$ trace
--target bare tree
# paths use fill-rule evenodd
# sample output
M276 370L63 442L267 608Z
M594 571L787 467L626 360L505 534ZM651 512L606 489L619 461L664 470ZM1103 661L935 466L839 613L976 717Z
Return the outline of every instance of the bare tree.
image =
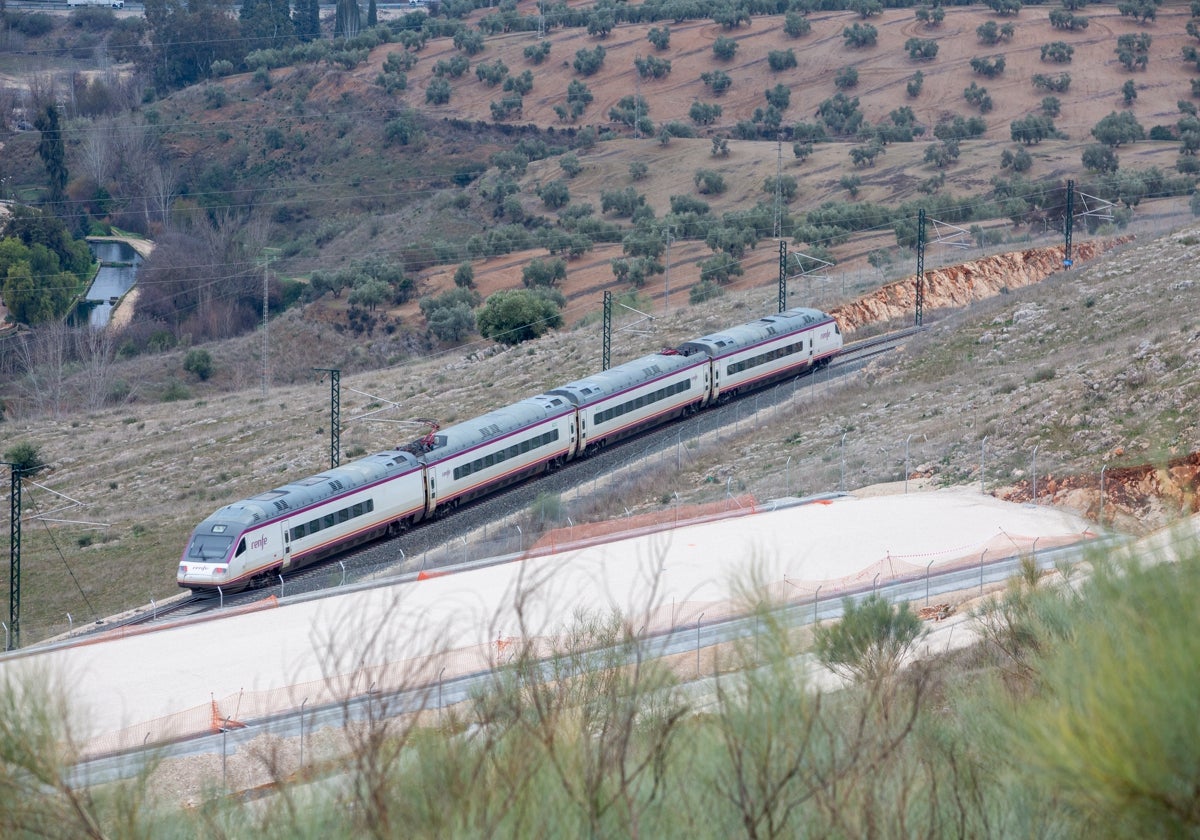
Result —
M77 154L79 167L99 186L103 187L110 181L117 166L117 147L114 124L111 119L95 119L79 133L79 141Z
M21 390L20 398L27 406L32 415L42 415L61 416L67 405L66 382L67 364L71 345L70 328L61 322L51 321L30 332L16 347L18 368L21 372L20 386Z
M74 340L75 356L80 361L79 372L76 379L81 405L90 410L99 408L104 405L111 391L115 374L114 363L114 344L110 328L94 329L89 324L74 330Z
M148 225L156 221L164 227L169 223L169 215L172 201L178 193L180 177L179 169L173 162L165 161L150 166L147 173L146 186L147 199L146 204L146 217Z

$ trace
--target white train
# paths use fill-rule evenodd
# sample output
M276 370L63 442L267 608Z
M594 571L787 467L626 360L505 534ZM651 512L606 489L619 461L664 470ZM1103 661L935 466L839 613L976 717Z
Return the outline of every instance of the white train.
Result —
M433 433L396 449L380 452L222 508L196 526L177 566L178 585L195 590L236 591L258 578L272 577L318 561L385 534L397 534L419 521L450 511L459 505L591 453L612 442L739 394L826 364L842 349L842 336L834 318L816 309L798 308L683 343L679 348L643 357Z

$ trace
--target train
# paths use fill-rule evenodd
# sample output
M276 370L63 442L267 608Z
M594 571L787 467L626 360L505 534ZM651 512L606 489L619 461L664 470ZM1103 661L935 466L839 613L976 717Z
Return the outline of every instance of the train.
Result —
M194 528L176 569L178 586L192 590L232 592L326 559L368 541L399 534L417 523L448 513L463 504L595 452L622 439L753 390L827 365L843 348L841 329L832 316L813 308L795 308L698 338L608 369L445 428L432 424L432 432L398 447L367 456L218 509Z

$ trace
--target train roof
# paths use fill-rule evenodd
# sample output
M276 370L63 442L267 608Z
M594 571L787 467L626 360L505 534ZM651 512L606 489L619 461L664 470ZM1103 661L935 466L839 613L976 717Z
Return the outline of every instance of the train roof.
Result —
M419 466L418 460L409 452L398 449L378 453L332 468L321 473L274 489L254 497L230 504L216 511L201 524L200 529L209 523L235 524L245 527L261 522L284 517L307 506L367 484L409 471Z
M778 335L784 335L830 319L828 314L813 308L794 308L781 313L765 316L752 322L734 327L687 342L680 347L680 352L690 355L700 351L712 356L720 356L737 349L754 345Z
M548 394L566 396L575 406L583 406L642 383L650 381L663 375L696 364L682 355L657 353L645 356L554 389Z
M571 407L570 402L562 396L543 394L522 400L516 403L446 428L428 438L409 445L413 450L425 455L424 460L428 462L449 456L483 443L566 413Z

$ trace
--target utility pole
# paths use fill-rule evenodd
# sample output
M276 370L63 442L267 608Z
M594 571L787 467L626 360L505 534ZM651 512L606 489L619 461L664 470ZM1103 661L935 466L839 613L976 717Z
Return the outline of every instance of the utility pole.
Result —
M920 208L918 219L918 232L915 308L915 326L922 326L923 321L924 273L925 227L925 210Z
M326 368L314 368L313 371L329 373L331 390L330 397L330 467L337 467L340 463L340 369Z
M612 303L612 293L605 289L603 301L602 358L602 370L608 370L610 365L611 333Z
M1063 263L1064 269L1070 269L1073 264L1072 255L1073 204L1074 204L1073 198L1075 189L1073 180L1067 180L1066 213L1064 224L1065 241L1064 246L1064 256Z
M781 199L782 159L782 134L777 135L777 173L775 189L774 224L773 234L774 238L779 239L782 237L782 203Z
M16 650L19 646L20 588L21 564L21 499L23 468L16 464L7 463L10 469L10 606L9 617L10 635L8 639L8 650Z
M786 280L786 275L788 251L787 243L781 239L779 242L779 264L778 287L778 312L781 313L786 310L786 299L787 295Z
M669 314L669 308L670 270L671 266L670 249L673 240L672 229L669 225L664 232L666 243L665 268L664 312L664 314Z
M267 395L269 375L268 363L269 365L268 304L269 264L270 255L266 254L264 263L263 284L262 313L262 394L264 400Z
M641 100L640 93L640 72L635 71L635 103L634 139L640 139L640 104ZM640 61L640 54L635 58Z

